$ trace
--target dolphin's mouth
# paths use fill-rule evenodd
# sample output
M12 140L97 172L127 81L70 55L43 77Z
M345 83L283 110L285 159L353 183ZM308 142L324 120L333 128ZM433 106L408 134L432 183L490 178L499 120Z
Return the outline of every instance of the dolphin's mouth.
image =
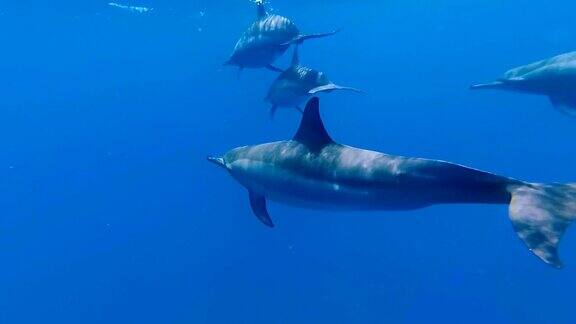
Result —
M213 163L217 165L226 169L227 169L226 163L224 159L220 157L216 157L208 156L207 159L208 161Z
M498 80L490 83L477 84L470 86L471 91L472 90L487 89L501 89L505 87L506 85L506 83L502 80Z

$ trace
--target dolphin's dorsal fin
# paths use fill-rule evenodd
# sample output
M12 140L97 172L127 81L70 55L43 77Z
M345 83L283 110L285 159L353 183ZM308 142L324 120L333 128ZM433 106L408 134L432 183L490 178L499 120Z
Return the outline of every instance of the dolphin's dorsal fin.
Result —
M257 9L257 16L258 18L262 18L267 16L267 13L264 5L264 1L262 0L258 0L256 1Z
M334 143L324 126L319 111L319 99L315 97L309 100L303 113L303 116L298 130L293 140L301 143L305 145L311 150L318 151L327 145Z
M300 63L299 55L298 50L298 44L296 44L294 50L292 58L291 65L293 67L299 65Z

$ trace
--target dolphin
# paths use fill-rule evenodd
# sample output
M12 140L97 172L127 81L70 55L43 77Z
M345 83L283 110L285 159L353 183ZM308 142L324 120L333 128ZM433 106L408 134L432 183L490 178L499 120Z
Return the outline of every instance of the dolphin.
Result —
M557 268L562 266L557 250L561 236L576 216L576 184L539 184L526 182L443 161L396 156L347 146L336 143L327 132L320 117L318 98L312 98L307 104L298 130L291 140L237 148L230 151L222 157L208 157L210 161L220 166L248 190L252 211L261 222L270 227L274 226L267 210L267 200L308 208L331 210L413 210L437 204L509 204L509 217L518 236L534 254L546 263Z
M299 44L309 39L326 37L336 34L338 30L326 33L302 35L295 24L287 18L282 16L267 13L262 0L257 0L257 17L239 39L236 44L230 59L223 64L228 65L237 66L241 69L246 68L267 68L277 72L282 72L282 70L272 65L277 58L284 54L291 44Z
M506 72L503 77L491 83L473 85L470 89L493 89L504 90L528 93L548 96L551 102L555 108L562 112L576 117L576 52L572 52L512 69Z
M330 92L336 90L344 90L358 92L362 92L354 88L340 86L335 84L329 80L325 73L306 67L300 64L298 49L298 45L296 45L294 51L290 67L279 75L272 84L265 99L272 104L270 115L272 118L279 107L293 107L301 111L299 105L308 99L313 95L324 92Z

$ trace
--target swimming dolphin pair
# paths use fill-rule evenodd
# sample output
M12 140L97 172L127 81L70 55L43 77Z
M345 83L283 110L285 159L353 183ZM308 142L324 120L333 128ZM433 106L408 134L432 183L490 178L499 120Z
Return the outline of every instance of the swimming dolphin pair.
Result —
M503 77L492 83L473 85L470 89L495 89L513 91L544 95L549 97L553 106L560 111L576 117L576 52L571 52L540 61L513 69L505 73Z
M436 204L473 203L482 204L509 204L509 216L516 232L529 249L544 262L558 268L562 267L557 250L561 236L576 216L576 184L542 184L530 183L442 161L395 156L346 146L334 142L325 129L319 113L319 100L313 97L306 106L298 131L292 140L242 147L231 150L222 157L208 159L228 171L230 175L248 190L252 211L261 222L270 227L274 226L267 210L267 199L297 206L322 209L353 210L413 210Z
M225 65L230 65L237 66L241 69L246 68L267 68L277 72L283 72L283 70L272 65L275 60L286 52L287 49L293 44L299 44L309 39L326 37L336 34L338 30L326 33L304 35L300 33L296 25L286 17L267 13L262 0L257 0L257 18L242 35L236 44L232 54Z
M329 80L325 73L306 67L300 64L298 49L298 45L296 45L294 51L291 66L280 74L272 84L265 100L271 103L270 115L272 118L279 107L286 107L295 108L301 111L299 105L304 102L312 96L319 93L335 91L336 90L343 90L357 92L362 92L354 88L339 86Z

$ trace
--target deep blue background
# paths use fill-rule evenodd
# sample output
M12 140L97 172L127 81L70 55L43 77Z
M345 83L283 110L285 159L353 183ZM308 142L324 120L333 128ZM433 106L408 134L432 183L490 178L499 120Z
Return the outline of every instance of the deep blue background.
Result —
M271 122L262 98L275 75L268 71L246 71L238 81L235 70L222 67L240 33L255 16L250 1L147 0L134 4L155 7L149 14L135 14L107 6L107 1L44 2L7 0L0 4L0 193L0 323L432 323L576 323L576 230L568 230L561 253L567 267L559 272L542 264L526 250L511 228L505 206L441 206L413 212L333 213L303 210L272 203L268 207L278 227L272 231L259 224L249 209L245 190L204 159L207 154L220 154L236 146L290 138L298 123L299 114L285 109ZM333 138L344 143L394 154L444 159L531 181L576 181L576 121L553 110L545 98L494 92L469 92L470 83L492 80L508 68L576 49L575 1L498 0L274 1L271 5L276 11L293 19L303 31L318 32L340 27L344 30L333 38L307 42L300 51L303 63L327 72L335 82L364 89L368 95L337 93L322 97L322 113ZM286 56L277 65L286 65Z

